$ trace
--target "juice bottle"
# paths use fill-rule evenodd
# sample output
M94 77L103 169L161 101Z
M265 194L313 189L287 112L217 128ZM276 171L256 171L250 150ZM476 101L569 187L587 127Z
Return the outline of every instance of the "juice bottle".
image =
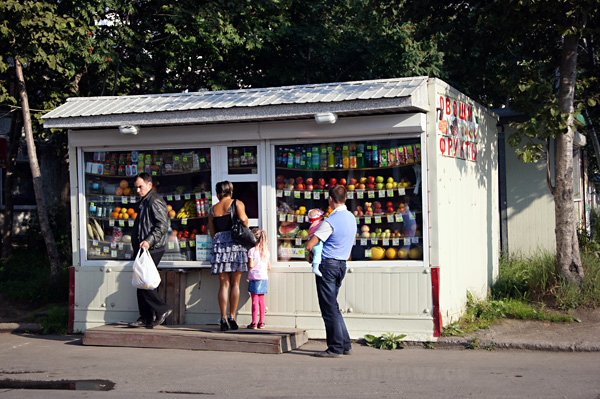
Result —
M365 160L365 167L369 168L373 166L372 159L372 147L371 145L367 145L366 147Z
M295 155L292 147L288 149L287 162L287 168L293 168L294 166Z
M373 145L372 148L372 167L379 167L379 154L377 145Z
M342 147L342 167L347 169L349 168L350 160L350 156L349 145L347 144L343 144Z
M330 168L334 168L335 166L335 156L332 145L327 147L328 152L328 156L327 167Z
M357 168L357 162L356 147L354 143L351 143L350 146L350 160L349 164L350 168Z
M363 143L359 143L357 146L357 151L356 155L357 161L357 168L365 168L365 160L364 153L365 147Z
M338 144L335 148L335 155L334 153L335 161L335 168L341 168L343 167L342 152L341 148Z
M319 165L321 170L327 169L328 159L327 152L327 148L325 144L322 144L320 148L320 160Z
M295 153L294 168L299 169L301 166L302 153L302 149L300 147L296 147Z
M319 147L317 146L313 146L312 149L312 167L311 169L315 170L319 169L320 162Z
M300 169L306 169L308 168L307 155L307 151L306 147L303 147L301 151L300 165Z

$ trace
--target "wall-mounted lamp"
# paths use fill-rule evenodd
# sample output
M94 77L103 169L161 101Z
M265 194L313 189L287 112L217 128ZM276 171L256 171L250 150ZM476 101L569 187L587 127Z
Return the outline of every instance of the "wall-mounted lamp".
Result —
M140 130L138 126L132 125L120 125L119 128L120 133L124 135L137 135L137 134L139 131Z
M315 120L317 124L324 124L329 123L327 124L332 124L336 123L337 119L337 114L330 112L325 112L323 113L318 113L314 115Z

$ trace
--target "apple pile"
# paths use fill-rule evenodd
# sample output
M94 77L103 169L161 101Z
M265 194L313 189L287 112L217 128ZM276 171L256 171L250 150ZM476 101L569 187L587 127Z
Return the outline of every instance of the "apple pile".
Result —
M400 182L396 182L393 177L384 178L383 176L364 176L357 180L356 178L342 178L338 179L333 177L328 180L324 178L314 179L311 177L305 179L300 176L293 178L287 178L283 175L276 175L276 188L279 190L296 190L300 191L304 190L311 191L315 190L318 191L327 190L336 185L341 185L346 187L348 191L361 190L377 190L403 188L409 187L410 183L401 178Z
M398 238L402 236L399 230L394 230L393 232L388 228L384 230L380 228L375 228L372 232L368 225L364 225L360 227L360 232L356 234L361 238Z

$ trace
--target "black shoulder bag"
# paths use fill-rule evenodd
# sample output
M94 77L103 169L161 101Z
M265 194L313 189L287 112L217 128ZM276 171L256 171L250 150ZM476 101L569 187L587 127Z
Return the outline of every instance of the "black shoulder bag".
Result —
M237 214L237 200L234 200L232 207L233 209L231 214L232 216L232 221L233 225L232 230L232 237L234 241L248 249L253 248L256 244L256 239L254 235L251 230L247 227L243 225Z

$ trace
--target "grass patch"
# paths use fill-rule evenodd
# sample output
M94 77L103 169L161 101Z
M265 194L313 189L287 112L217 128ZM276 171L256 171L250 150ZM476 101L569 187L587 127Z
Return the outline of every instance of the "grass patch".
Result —
M68 307L61 305L50 305L46 307L45 311L36 312L36 314L31 317L30 322L39 323L41 327L41 334L55 334L64 335L68 333Z

